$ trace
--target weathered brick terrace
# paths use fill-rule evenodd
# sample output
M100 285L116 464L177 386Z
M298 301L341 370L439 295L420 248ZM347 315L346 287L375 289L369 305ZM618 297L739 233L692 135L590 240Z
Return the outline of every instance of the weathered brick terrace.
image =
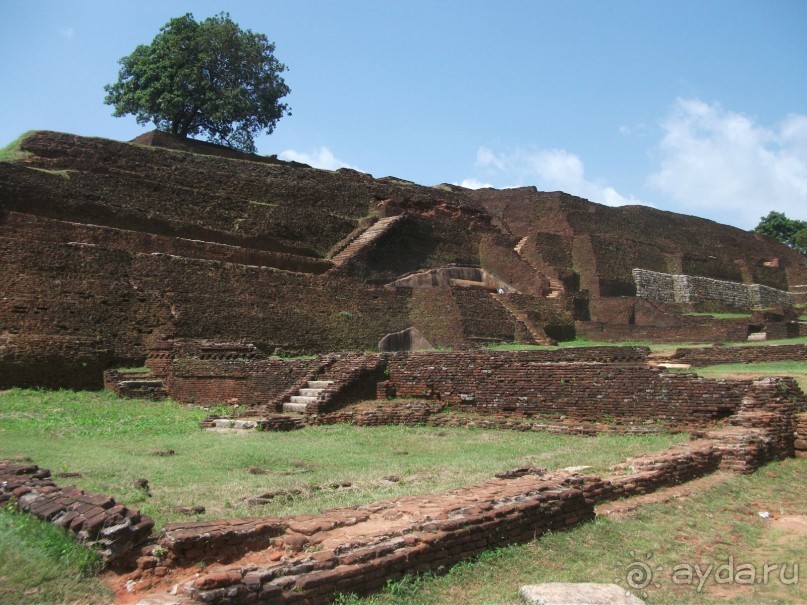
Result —
M409 497L288 518L263 517L167 525L157 543L169 553L160 559L145 551L130 579L146 583L205 558L209 565L203 573L177 572L170 581L180 581L181 591L199 601L223 603L252 603L264 600L281 603L328 603L336 592L369 593L382 587L389 578L398 578L407 573L444 569L463 559L500 545L529 541L546 532L568 529L593 518L596 503L650 492L720 470L747 473L770 461L794 455L794 432L806 414L798 415L793 396L800 393L793 383L764 378L751 384L738 411L721 427L695 433L692 440L665 451L629 459L601 477L576 469L548 473L541 469L521 469L502 474L488 482L439 494Z
M774 345L762 347L715 347L693 348L680 348L673 354L672 359L677 362L689 364L693 367L703 367L712 365L782 361L800 361L807 362L807 345L800 344L792 345Z
M236 403L243 407L240 415L263 420L264 428L292 428L310 424L326 424L346 419L376 425L384 419L402 424L483 422L487 426L512 428L527 419L547 428L551 423L559 431L567 422L640 426L654 424L669 430L679 427L699 427L723 420L737 411L751 381L705 379L689 373L671 373L647 363L649 351L646 347L595 347L524 351L477 351L377 354L346 353L291 360L267 358L252 346L177 341L152 351L147 361L152 375L125 375L107 371L107 385L123 394L169 396L180 401L201 404ZM765 357L768 350L775 358L803 356L805 345L691 350L692 355L712 352ZM285 404L313 379L327 384L299 410L303 415L278 416ZM376 404L372 414L349 406L368 400L390 401ZM427 402L426 407L396 405L397 400Z

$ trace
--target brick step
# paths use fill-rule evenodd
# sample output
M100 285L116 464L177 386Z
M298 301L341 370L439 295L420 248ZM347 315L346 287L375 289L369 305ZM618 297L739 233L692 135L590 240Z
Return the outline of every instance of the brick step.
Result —
M335 382L331 380L309 380L306 387L298 389L297 394L289 397L289 399L282 404L282 411L285 413L305 413L309 404L317 402L322 392Z
M529 318L528 314L514 306L512 302L507 299L506 295L495 294L491 293L491 297L499 303L517 322L521 323L533 339L536 344L556 344L546 334L543 329L532 322Z
M290 402L297 404L304 404L306 405L317 401L317 397L305 396L300 395L290 396Z
M513 250L537 272L542 274L548 279L550 287L550 292L546 298L556 298L565 292L565 287L562 281L552 274L557 271L541 259L537 265L522 255L522 250L530 235L528 235L521 238Z
M521 251L526 242L529 237L529 235L522 237L514 248L514 250L517 254L521 255Z
M331 259L336 268L343 265L365 248L381 237L396 223L403 217L399 215L380 219L365 231L345 248Z

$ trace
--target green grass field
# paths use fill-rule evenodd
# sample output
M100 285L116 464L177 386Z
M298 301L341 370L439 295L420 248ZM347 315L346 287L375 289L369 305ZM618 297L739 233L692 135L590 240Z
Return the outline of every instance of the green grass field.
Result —
M0 603L7 604L76 603L109 603L112 593L93 576L101 567L99 557L92 551L82 547L57 527L41 522L29 515L17 512L8 507L0 507Z
M686 370L679 370L685 372L694 372L703 377L714 379L744 379L769 376L789 376L795 378L803 391L807 392L807 361L779 361L775 362L764 362L714 365L703 368L693 368Z
M587 463L600 471L630 455L663 449L688 438L684 435L623 436L605 435L591 438L541 433L457 428L324 426L283 433L224 434L202 431L197 424L208 412L174 403L119 399L109 392L36 391L15 389L0 395L0 457L26 456L55 473L70 471L82 475L58 481L107 494L152 516L158 524L190 519L174 509L181 506L205 506L205 514L194 519L266 514L277 515L317 512L327 508L352 505L409 494L441 491L487 480L497 472L523 466L542 466L552 469ZM245 498L276 490L287 490L295 494L262 507L242 503ZM133 484L140 477L149 480L150 496ZM350 487L333 488L335 483L351 483ZM252 474L249 469L261 469L265 474Z

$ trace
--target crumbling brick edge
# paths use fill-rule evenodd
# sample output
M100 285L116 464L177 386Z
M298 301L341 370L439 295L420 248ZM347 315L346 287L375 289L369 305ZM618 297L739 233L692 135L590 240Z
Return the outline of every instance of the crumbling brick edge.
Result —
M21 510L64 529L69 532L81 543L94 546L106 565L123 561L133 550L145 542L151 535L154 524L153 519L115 501L112 497L83 490L72 486L60 487L53 481L49 470L40 468L35 464L0 459L0 504L11 503Z

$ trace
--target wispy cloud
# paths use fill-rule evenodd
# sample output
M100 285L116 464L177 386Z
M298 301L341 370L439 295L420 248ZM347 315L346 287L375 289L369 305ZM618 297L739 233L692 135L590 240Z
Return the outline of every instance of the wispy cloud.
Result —
M354 166L336 157L330 149L326 147L319 147L310 152L301 152L293 150L285 150L277 156L282 160L291 161L295 161L307 164L313 167L330 170L335 170L341 168L347 168L358 169Z
M563 149L547 149L519 148L511 152L498 153L486 147L481 147L477 153L475 165L477 169L484 170L499 176L503 180L524 185L534 185L540 190L559 190L610 206L642 203L634 197L622 195L614 188L601 181L587 178L583 161L575 154Z
M57 28L58 33L63 37L69 40L74 38L75 34L75 29L70 26L61 26Z
M454 183L452 184L471 189L475 189L490 188L494 186L490 183L484 182L474 178L465 179L458 183Z
M736 218L731 223L750 228L757 224L760 218L772 210L783 212L793 218L807 219L807 115L791 114L774 126L761 126L751 117L726 109L717 103L706 103L697 99L677 99L661 125L664 135L658 147L659 169L648 177L648 185L669 197L677 206L695 214Z

